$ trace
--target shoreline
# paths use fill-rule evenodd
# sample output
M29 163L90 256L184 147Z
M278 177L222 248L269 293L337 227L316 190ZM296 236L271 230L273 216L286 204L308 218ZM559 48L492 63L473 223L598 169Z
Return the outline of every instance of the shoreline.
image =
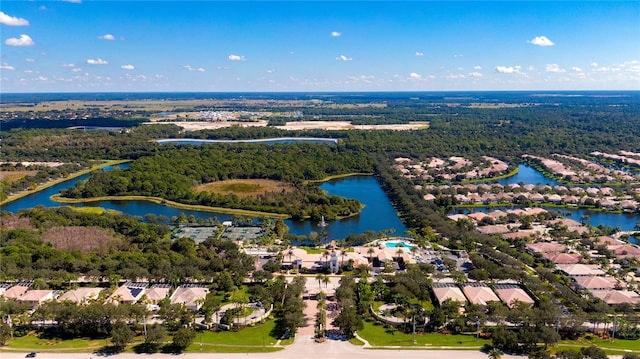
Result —
M53 186L73 179L81 176L98 170L108 166L113 166L118 165L124 163L130 162L130 160L107 160L102 163L98 165L95 165L88 169L76 172L70 174L66 177L56 179L37 186L34 190L28 190L24 191L14 194L10 195L4 200L0 202L0 206L7 204L14 201L36 193Z
M132 196L107 196L87 198L77 199L73 199L62 197L58 194L57 194L50 197L51 200L60 203L88 203L102 201L146 201L179 209L194 210L216 213L234 214L241 215L248 215L258 217L279 218L288 219L292 216L286 214L282 214L229 208L221 207L212 207L200 205L194 205L184 204L156 197L131 195Z

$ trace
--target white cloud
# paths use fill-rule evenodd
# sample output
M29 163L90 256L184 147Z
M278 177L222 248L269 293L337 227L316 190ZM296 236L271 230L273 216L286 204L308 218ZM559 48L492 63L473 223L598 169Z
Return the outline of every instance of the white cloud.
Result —
M33 63L37 61L36 60L31 58L26 58L25 61L29 63Z
M460 58L465 56L462 54L454 54L453 57L456 58Z
M334 31L330 33L331 37L341 37L342 33L340 32Z
M520 73L521 67L522 66L513 66L515 67L508 66L510 67L502 66L498 66L494 69L499 73L508 74L515 74Z
M481 66L477 65L472 68L475 70L480 70L483 68Z
M83 70L80 68L73 68L72 71L75 72L80 72Z
M468 74L470 75L468 76L473 77L483 77L483 74L478 72L472 72Z
M75 66L75 64L70 63L69 63L62 64L62 67L69 68L74 68Z
M115 38L114 35L110 34L103 34L105 35L98 36L98 39L104 40L108 40L112 41L116 39Z
M424 56L424 53L423 52L419 52L419 51L415 53L415 56Z
M122 64L121 69L126 70L134 70L135 68L135 66L130 64L125 64L127 65L123 65Z
M336 60L341 61L352 61L352 58L348 57L344 55L340 55L340 56L336 58Z
M23 18L14 17L6 14L4 12L0 11L0 24L2 24L10 26L27 26L29 25L29 21Z
M21 34L19 38L10 38L5 41L5 44L11 46L31 46L35 45L35 42L29 36L25 34Z
M189 65L186 65L183 67L189 71L201 72L205 72L206 70L204 68L200 67L196 68Z
M558 73L562 73L566 72L566 70L562 68L560 68L558 64L546 64L545 69L546 72Z
M537 36L531 40L527 41L529 43L537 46L541 46L545 47L554 46L555 44L549 39L545 36Z
M36 79L42 81L47 81L48 79L49 78L42 76L40 76Z
M597 67L598 65L598 63L596 62L592 62L591 65L593 67Z
M575 66L574 65L571 69L575 72L583 72L582 68Z
M87 64L94 65L104 65L108 64L108 61L104 60L100 58L96 59L88 59L86 60Z
M420 74L413 72L409 74L409 77L412 79L420 79L423 77Z
M2 65L0 65L0 69L5 70L15 70L15 67L10 65L6 63L2 63Z
M246 58L244 56L240 55L231 54L228 56L228 60L233 61L246 61Z
M61 0L64 2L75 3L79 4L83 1L81 0Z

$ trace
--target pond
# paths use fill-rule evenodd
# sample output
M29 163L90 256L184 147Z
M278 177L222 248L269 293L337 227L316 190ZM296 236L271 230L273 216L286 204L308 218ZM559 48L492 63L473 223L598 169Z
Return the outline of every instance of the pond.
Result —
M395 233L402 234L407 230L374 177L370 176L356 176L323 183L320 187L331 195L336 195L357 199L362 202L365 206L361 213L357 216L335 221L329 221L324 228L313 222L286 220L285 222L290 228L290 233L298 235L308 235L313 231L319 233L324 229L328 232L330 239L342 239L351 234L361 234L368 230L378 231L393 229ZM101 207L114 210L136 216L143 217L148 214L163 215L170 219L174 216L179 216L183 213L188 217L192 215L197 219L201 218L206 219L214 217L221 221L231 220L233 216L229 214L192 210L180 209L144 201L96 201L70 205L81 207ZM90 177L90 173L83 176L64 182L2 206L2 211L16 212L38 206L51 207L63 205L53 201L49 197Z
M547 185L553 186L558 185L563 185L563 184L553 179L548 177L534 168L528 165L522 164L518 166L518 173L511 177L500 179L498 182L502 185L524 183L522 184Z

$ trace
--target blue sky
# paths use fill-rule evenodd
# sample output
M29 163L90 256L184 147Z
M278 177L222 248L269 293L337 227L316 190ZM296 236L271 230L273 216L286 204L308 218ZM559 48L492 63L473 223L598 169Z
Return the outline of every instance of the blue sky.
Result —
M251 1L220 2L216 1L2 1L0 12L1 55L0 64L2 92L187 91L428 91L455 90L640 90L640 1L498 2L426 1L393 2L381 1L299 1L295 2Z

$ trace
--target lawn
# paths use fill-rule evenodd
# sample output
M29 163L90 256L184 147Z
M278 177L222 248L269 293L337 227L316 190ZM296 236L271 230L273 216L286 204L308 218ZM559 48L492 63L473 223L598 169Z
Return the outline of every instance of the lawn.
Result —
M208 352L212 353L219 352L231 353L254 352L271 352L281 350L283 347L273 347L277 342L277 338L272 337L270 333L275 326L275 322L272 320L264 324L254 327L248 327L238 332L224 331L215 332L205 331L197 333L193 344L187 348L187 352ZM282 345L290 344L283 341Z
M563 340L559 342L556 347L556 350L563 349L575 349L581 347L588 347L594 345L604 350L610 354L619 354L630 351L640 352L640 340L602 339L595 337L589 336L575 340Z
M369 342L373 346L413 346L412 333L404 333L393 327L386 328L381 324L365 321L363 330L358 330L358 335ZM416 346L451 347L457 347L460 349L477 349L491 342L485 339L478 339L472 335L461 335L430 333L425 334L416 334Z
M16 349L27 351L31 350L38 351L53 351L76 352L88 352L97 350L110 343L110 339L76 339L64 340L56 338L42 338L34 332L33 332L21 337L16 337L8 341L7 348Z
M271 352L281 350L281 346L275 347L278 339L269 335L276 323L272 320L264 324L254 327L248 327L238 332L222 331L216 332L206 331L198 332L192 345L187 348L187 352L207 352L211 353L220 352L234 353L251 352ZM53 339L41 339L33 332L22 337L18 337L8 341L7 347L12 350L44 352L95 352L110 344L110 338L104 339L73 339L69 340ZM128 346L127 352L132 352L132 347L142 342L143 338L139 336L134 338L134 342ZM280 345L288 345L294 341L283 341ZM171 336L167 336L167 342L171 342Z

